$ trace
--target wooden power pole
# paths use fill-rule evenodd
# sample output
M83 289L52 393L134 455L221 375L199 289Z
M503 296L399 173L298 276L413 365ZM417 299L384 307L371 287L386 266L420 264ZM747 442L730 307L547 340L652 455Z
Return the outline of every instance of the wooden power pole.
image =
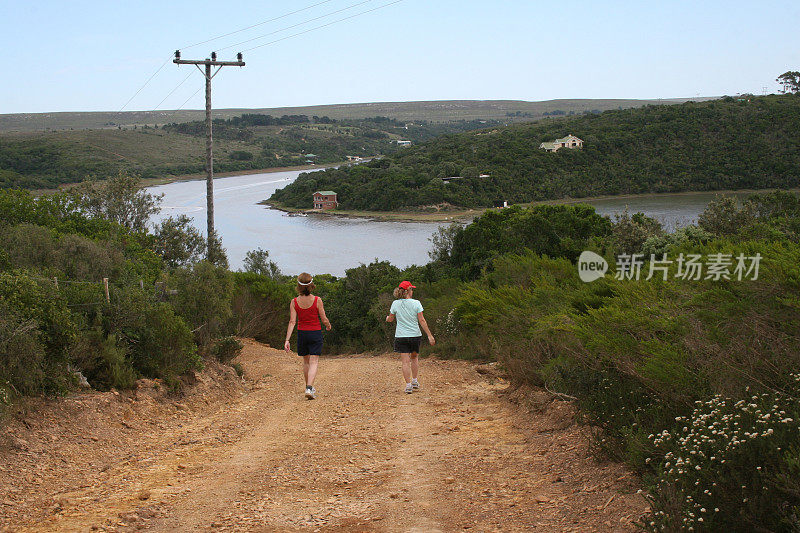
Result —
M181 60L180 51L176 50L173 62L178 65L183 64L195 65L205 78L206 143L207 198L207 232L208 246L207 255L211 253L212 241L214 234L213 176L213 146L211 104L211 80L223 66L245 66L241 52L237 54L237 61L217 61L216 52L211 52L211 59L199 60ZM219 67L212 74L213 66ZM201 69L199 65L205 65L205 70Z

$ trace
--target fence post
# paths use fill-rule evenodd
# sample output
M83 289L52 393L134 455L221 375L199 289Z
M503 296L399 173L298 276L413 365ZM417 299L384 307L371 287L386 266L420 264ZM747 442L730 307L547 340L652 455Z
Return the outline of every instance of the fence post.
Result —
M139 285L141 290L145 289L144 288L143 280L139 280Z
M57 277L53 277L54 285L56 290L60 289L59 288Z
M108 278L103 278L104 290L107 303L110 303L109 287L108 282Z

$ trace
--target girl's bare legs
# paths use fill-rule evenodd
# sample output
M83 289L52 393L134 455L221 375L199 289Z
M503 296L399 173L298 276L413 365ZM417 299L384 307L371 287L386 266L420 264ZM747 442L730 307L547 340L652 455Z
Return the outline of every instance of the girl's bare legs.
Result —
M407 385L411 383L412 370L411 354L407 353L401 353L400 356L403 376Z
M315 355L308 355L303 357L303 372L305 379L306 386L313 386L315 378L317 373L318 363L319 356Z
M410 354L410 365L411 375L414 380L416 380L418 376L419 365L418 356L419 354L415 352Z

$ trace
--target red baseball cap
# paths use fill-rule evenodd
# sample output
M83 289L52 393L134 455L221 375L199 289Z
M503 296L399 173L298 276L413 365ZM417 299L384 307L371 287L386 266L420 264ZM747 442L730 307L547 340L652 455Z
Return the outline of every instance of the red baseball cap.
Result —
M410 288L417 288L408 281L403 281L399 284L399 288L406 290Z

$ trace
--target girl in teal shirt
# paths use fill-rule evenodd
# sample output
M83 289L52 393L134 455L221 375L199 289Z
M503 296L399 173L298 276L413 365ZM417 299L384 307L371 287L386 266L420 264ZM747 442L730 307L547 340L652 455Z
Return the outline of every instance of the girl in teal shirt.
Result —
M390 313L385 320L390 323L396 320L396 329L394 347L394 351L400 355L402 366L402 371L406 384L404 392L411 393L419 388L418 377L418 357L422 334L421 328L425 332L431 345L435 345L435 340L423 315L423 308L420 302L412 298L414 286L408 281L402 281L394 291L395 300L391 306Z

